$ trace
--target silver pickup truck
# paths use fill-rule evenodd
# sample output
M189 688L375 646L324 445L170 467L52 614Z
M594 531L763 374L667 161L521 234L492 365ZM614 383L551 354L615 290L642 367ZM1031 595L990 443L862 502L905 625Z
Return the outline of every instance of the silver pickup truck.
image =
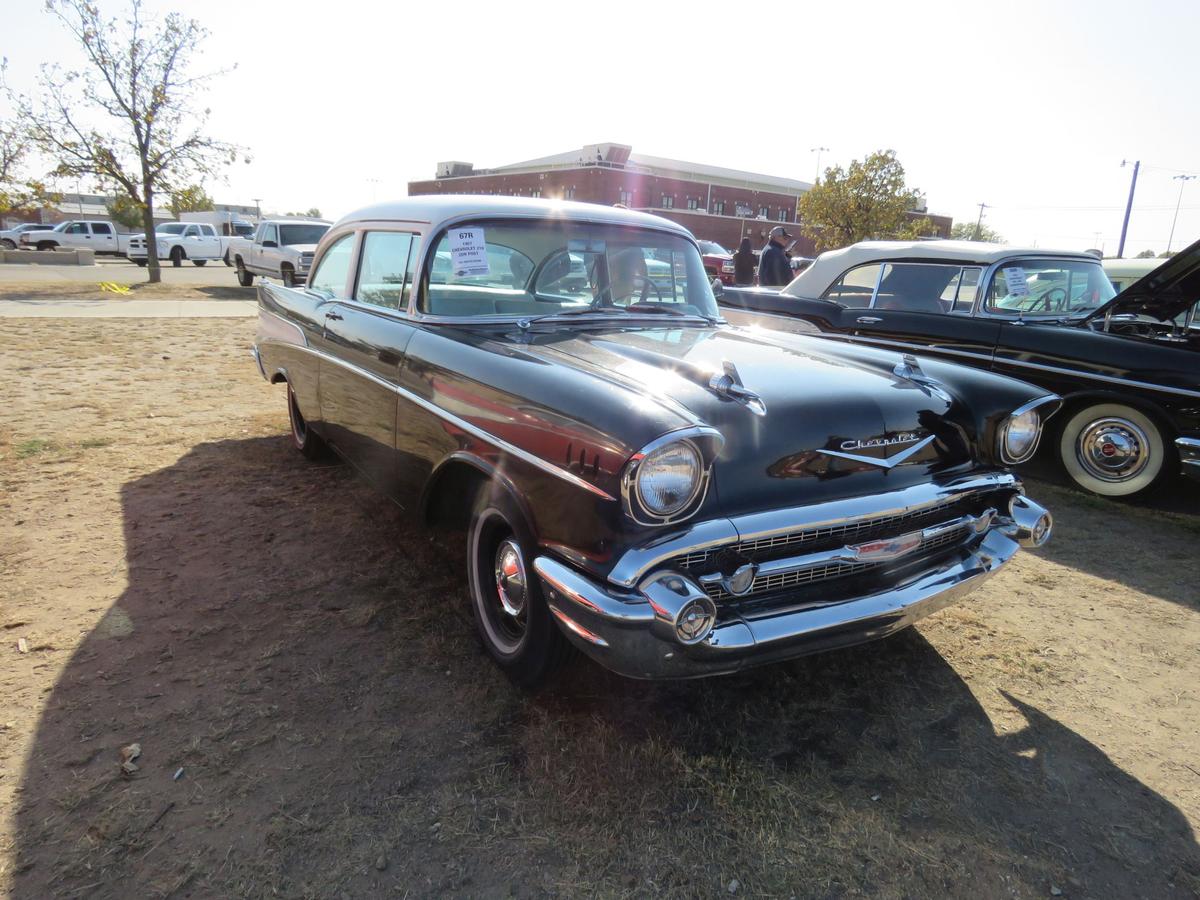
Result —
M255 274L279 278L285 286L291 287L306 281L316 245L332 223L320 220L296 219L279 219L262 221L251 239L235 239L230 242L228 253L235 267L239 283L243 286L252 286Z

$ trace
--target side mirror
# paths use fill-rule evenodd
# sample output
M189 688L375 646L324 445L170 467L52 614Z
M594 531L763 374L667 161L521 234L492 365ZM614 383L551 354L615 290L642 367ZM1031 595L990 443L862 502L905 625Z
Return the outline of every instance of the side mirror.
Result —
M713 278L711 285L713 294L716 299L719 300L724 296L724 289L723 284L719 278Z
M261 245L265 248L276 248L279 246L277 242L272 240L264 240Z

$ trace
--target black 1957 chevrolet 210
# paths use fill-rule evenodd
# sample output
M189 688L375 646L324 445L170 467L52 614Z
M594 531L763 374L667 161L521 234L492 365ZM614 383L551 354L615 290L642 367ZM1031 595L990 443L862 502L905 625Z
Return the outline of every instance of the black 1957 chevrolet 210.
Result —
M722 322L695 241L681 226L652 216L594 205L440 195L367 208L336 223L320 242L305 289L261 283L259 336L253 352L265 379L286 384L293 442L308 457L335 450L401 505L432 521L467 526L469 591L479 632L489 653L514 680L528 685L546 677L572 644L616 672L641 678L702 676L883 637L962 597L1026 546L1038 546L1049 537L1051 517L1027 497L1008 467L1031 456L1059 398L1012 379L955 365L791 335L753 335Z

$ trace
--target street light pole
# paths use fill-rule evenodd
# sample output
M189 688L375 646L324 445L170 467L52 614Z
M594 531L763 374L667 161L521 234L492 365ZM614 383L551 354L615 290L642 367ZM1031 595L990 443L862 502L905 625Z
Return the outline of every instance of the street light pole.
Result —
M1119 258L1123 258L1126 237L1132 206L1140 164L1140 161L1134 161L1130 188L1120 238L1117 256ZM1121 166L1124 167L1128 164L1128 160L1122 160Z
M830 148L824 147L816 147L809 150L817 154L816 167L816 172L814 180L814 184L819 184L821 168L820 169L821 155L824 152L829 152Z
M1175 229L1182 198L1183 189L1187 181L1198 177L1194 175L1181 174L1173 177L1175 180L1180 180L1180 189L1169 238L1166 250L1166 254L1170 254Z
M256 206L256 224L261 221L261 210L260 203L262 198L250 198L255 202Z

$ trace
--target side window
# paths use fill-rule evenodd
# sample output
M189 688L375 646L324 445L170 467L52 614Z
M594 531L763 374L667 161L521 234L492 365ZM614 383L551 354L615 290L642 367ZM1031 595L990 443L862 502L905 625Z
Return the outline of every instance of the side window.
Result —
M950 311L950 304L943 299L949 285L958 278L961 271L961 266L931 263L914 263L901 262L886 264L872 308L924 313L942 314Z
M112 235L112 228L106 223L96 223L92 225L93 233L99 235Z
M199 237L199 230L195 225L186 227L184 234L184 237L194 238L195 237Z
M351 233L339 238L324 255L308 282L310 288L332 292L335 297L346 298L346 284L354 242L355 234Z
M71 234L87 234L87 227L85 223L74 223L66 229L66 233Z
M365 233L355 295L355 299L373 305L395 310L406 308L411 289L414 234L381 231Z
M940 297L951 314L967 315L971 313L978 290L982 272L982 267L964 267L959 272L950 282Z
M214 226L210 225L200 225L202 236L209 237L209 238L217 236Z
M856 267L848 271L823 294L822 299L828 299L848 307L869 307L883 266L879 262Z

